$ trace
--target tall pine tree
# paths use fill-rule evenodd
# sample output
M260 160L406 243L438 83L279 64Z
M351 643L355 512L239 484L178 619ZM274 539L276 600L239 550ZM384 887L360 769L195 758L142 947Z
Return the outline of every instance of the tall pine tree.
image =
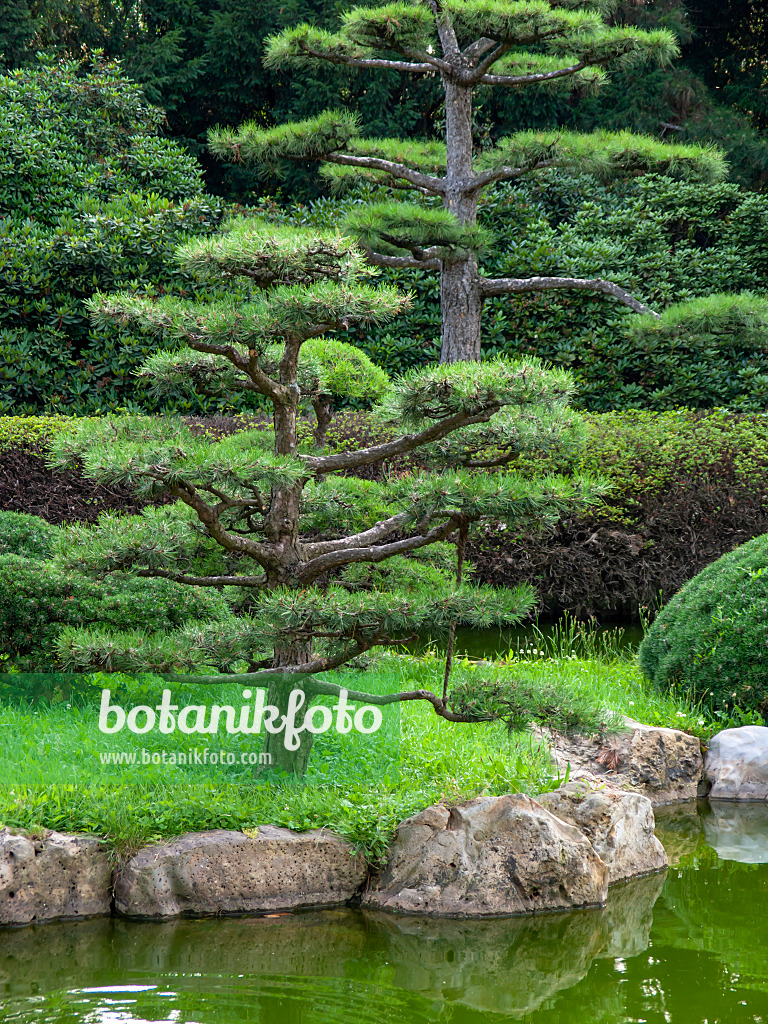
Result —
M279 173L292 161L317 161L330 181L338 185L362 179L417 193L426 200L420 203L382 202L358 210L345 225L365 247L370 263L381 266L441 271L442 363L481 358L481 309L487 296L566 288L607 292L639 313L649 310L616 284L606 280L562 277L485 278L479 270L479 257L492 239L476 225L478 198L486 187L551 167L573 167L605 177L657 172L690 180L717 181L727 170L720 154L705 147L672 145L624 132L573 133L561 131L521 132L499 139L492 148L477 151L473 143L473 94L486 88L591 90L599 87L611 70L646 63L666 64L679 54L675 37L670 31L609 26L606 19L616 4L610 0L398 0L389 4L349 9L336 33L303 24L269 38L264 62L270 67L290 66L300 73L320 61L360 69L388 69L399 74L439 79L445 100L444 142L419 142L395 138L365 139L355 116L338 111L265 130L253 121L236 130L217 130L210 135L213 152L225 159Z

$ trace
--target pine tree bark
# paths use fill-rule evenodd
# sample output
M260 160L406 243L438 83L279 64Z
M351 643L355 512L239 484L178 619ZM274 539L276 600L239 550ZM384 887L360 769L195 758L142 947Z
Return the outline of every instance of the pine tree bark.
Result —
M441 314L441 363L452 363L462 361L478 361L481 355L481 325L482 305L477 258L474 254L465 258L442 262L440 280Z
M285 730L275 734L266 732L263 751L268 757L266 767L276 771L284 771L298 778L303 777L307 769L313 742L313 733L303 731L300 736L300 747L296 750L290 750L285 747ZM310 663L312 652L312 643L296 643L275 649L273 656L273 667L294 666ZM302 680L307 677L299 677L292 681L278 680L270 681L267 693L267 704L277 707L283 716L287 713L291 690L302 689ZM299 714L302 718L312 698L309 693Z
M481 322L483 299L480 284L477 258L474 253L463 253L453 260L442 260L440 280L441 316L441 363L479 360L481 355ZM472 90L444 76L446 103L446 134L447 170L444 206L454 214L463 225L475 225L477 212L477 195L467 191L467 186L473 177L472 110Z

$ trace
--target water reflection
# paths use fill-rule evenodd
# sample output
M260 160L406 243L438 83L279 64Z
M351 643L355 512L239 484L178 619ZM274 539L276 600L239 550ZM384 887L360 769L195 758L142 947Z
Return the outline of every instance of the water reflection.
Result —
M704 834L706 842L716 853L721 860L733 861L749 864L761 864L768 863L768 807L763 803L737 803L714 800L710 806L710 813L703 816Z
M60 1018L38 1014L42 994L59 993L54 1000L69 1020L123 1020L254 1020L301 1019L308 1003L314 1007L313 1021L353 1020L361 1022L454 1020L456 1009L520 1018L584 977L597 957L632 957L647 948L654 904L665 881L662 873L616 887L605 910L521 918L463 921L406 918L344 910L264 918L234 918L211 921L178 921L154 924L98 920L3 932L0 956L0 989L18 1021ZM205 993L200 992L199 978L205 978Z
M661 809L658 818L660 836L673 854L671 870L613 888L605 910L521 918L465 921L438 921L345 910L256 918L185 920L152 924L103 919L0 932L0 1020L17 1024L289 1024L471 1024L523 1020L533 1024L621 1024L640 1020L655 1024L768 1024L768 857L768 810L763 807L721 804Z

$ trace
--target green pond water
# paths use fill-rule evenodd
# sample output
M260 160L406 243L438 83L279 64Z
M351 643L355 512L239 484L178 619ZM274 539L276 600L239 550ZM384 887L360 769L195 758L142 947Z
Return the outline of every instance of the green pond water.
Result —
M440 921L340 910L262 917L143 923L104 919L0 931L0 1019L3 1023L110 1024L161 1022L169 1024L336 1024L387 1024L441 1022L484 1024L509 1020L543 1024L764 1024L768 1019L768 809L762 805L699 805L659 810L656 824L673 864L668 871L612 888L606 909L532 917L469 921Z
M510 652L528 652L529 656L535 651L543 650L548 654L548 647L557 632L563 630L564 626L562 622L541 624L535 629L530 625L520 627L480 629L460 627L456 630L455 648L457 655L478 659L491 659L506 655ZM634 624L622 625L591 625L585 627L588 634L596 638L605 637L620 649L637 648L643 636L642 626ZM445 641L440 639L433 641L427 635L407 647L415 653L431 645L442 651L445 647ZM579 651L578 642L574 650Z

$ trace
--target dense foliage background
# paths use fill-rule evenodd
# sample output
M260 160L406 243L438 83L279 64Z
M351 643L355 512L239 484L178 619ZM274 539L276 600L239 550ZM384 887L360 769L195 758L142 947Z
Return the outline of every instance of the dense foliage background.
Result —
M428 137L443 115L435 80L409 81L391 72L322 67L296 75L267 72L260 62L266 36L303 20L334 29L345 6L340 0L266 0L258 4L243 0L6 0L0 32L0 57L8 68L34 63L36 50L75 56L101 47L107 56L123 60L127 74L142 85L148 100L167 110L167 132L203 160L209 190L245 198L253 188L275 191L276 182L264 182L235 168L224 168L206 154L206 130L217 124L235 125L253 117L266 125L296 119L338 105L359 112L371 136ZM761 0L649 0L641 4L626 0L617 7L614 23L673 29L680 39L684 55L672 70L636 70L617 76L597 97L491 90L477 96L476 143L523 127L623 128L690 141L710 140L722 145L731 160L733 181L760 188L768 175L768 156L765 54L768 49L768 27ZM300 169L286 187L288 194L316 192L313 177Z

